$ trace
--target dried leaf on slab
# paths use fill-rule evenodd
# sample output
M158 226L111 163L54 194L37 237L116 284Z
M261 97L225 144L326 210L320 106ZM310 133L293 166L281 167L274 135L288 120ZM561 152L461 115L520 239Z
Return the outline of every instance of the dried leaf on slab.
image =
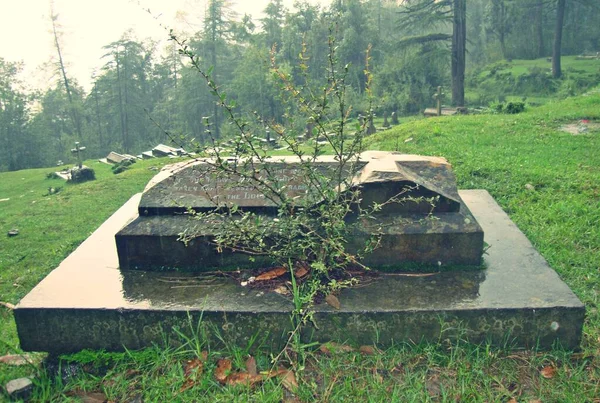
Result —
M27 364L33 363L33 361L31 357L27 355L6 355L1 357L0 358L0 363L6 364L8 365L19 366Z
M281 295L285 295L289 294L288 288L285 286L281 285L281 286L275 288L273 291L274 292Z
M549 379L553 378L556 374L556 367L555 367L552 365L546 365L548 366L544 366L540 371L541 376L547 379Z
M250 356L246 361L245 366L246 366L246 370L250 375L255 376L258 374L256 361L254 357Z
M276 278L280 277L287 273L289 271L284 267L277 267L259 275L255 278L255 281L265 281L272 280Z
M334 308L334 309L338 310L342 307L341 306L339 299L336 296L332 294L328 294L325 299L326 303Z
M300 279L306 276L309 272L310 266L305 262L297 262L295 266L294 275L297 279Z
M217 367L215 371L215 378L219 383L224 384L226 383L227 379L228 376L231 371L232 365L230 360L226 359L219 359L217 362Z

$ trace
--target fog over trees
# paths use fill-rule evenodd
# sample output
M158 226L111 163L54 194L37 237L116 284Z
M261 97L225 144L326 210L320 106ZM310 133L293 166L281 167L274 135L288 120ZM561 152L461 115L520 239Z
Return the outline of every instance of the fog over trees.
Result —
M320 88L327 65L329 35L336 38L337 56L341 65L349 64L348 96L355 115L367 109L364 72L367 48L370 48L370 66L374 80L375 112L378 116L395 111L401 115L415 114L433 105L432 96L439 85L448 89L447 102L459 106L476 101L465 98L465 87L483 66L502 60L552 58L552 74L556 79L562 75L560 56L600 52L600 4L593 0L408 0L334 0L330 6L320 7L299 0L294 10L285 9L281 0L271 0L260 19L235 14L235 0L209 0L203 26L196 32L180 36L197 55L207 70L212 66L212 77L229 98L236 100L238 114L258 114L267 120L296 125L300 133L306 123L292 118L294 110L288 110L270 69L272 61L291 74L296 84ZM94 74L91 90L87 92L71 77L63 62L59 9L52 12L52 38L58 57L56 80L42 91L27 94L17 80L20 65L0 59L0 171L55 165L58 160L71 161L70 149L77 140L87 147L86 157L103 157L111 150L135 154L167 141L164 130L201 144L206 142L206 116L215 137L224 138L234 135L202 78L180 54L172 41L165 49L125 31L119 40L105 45L101 69ZM302 63L309 66L306 75Z

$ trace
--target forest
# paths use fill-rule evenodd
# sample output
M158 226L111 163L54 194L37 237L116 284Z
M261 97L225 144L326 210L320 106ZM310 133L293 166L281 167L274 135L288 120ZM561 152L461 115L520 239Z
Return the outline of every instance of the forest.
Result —
M260 19L235 14L235 0L208 0L202 30L172 34L177 38L163 49L151 41L138 38L126 31L119 40L104 46L103 66L93 78L91 90L87 91L71 77L63 59L59 15L52 15L52 39L57 55L56 78L44 91L26 92L18 80L21 64L0 60L0 172L55 165L60 161L72 161L71 149L76 140L86 146L86 158L101 158L111 151L137 154L167 140L166 131L190 145L193 140L200 148L208 142L207 128L215 139L224 140L235 135L206 82L181 53L181 43L194 53L221 91L236 103L236 113L292 126L301 133L307 125L285 101L272 65L290 75L296 85L319 90L325 80L330 56L334 49L338 65L348 67L346 96L354 117L370 108L377 117L395 112L400 116L419 115L425 107L433 106L433 95L441 85L447 94L443 102L457 106L486 107L511 95L526 97L572 95L600 82L600 68L585 73L561 66L561 56L572 55L597 58L600 51L600 5L594 0L336 0L323 7L297 0L293 9L287 9L280 0L271 0ZM533 64L517 78L505 70L514 60L539 60L547 64L542 68ZM367 59L373 85L367 92L365 72Z

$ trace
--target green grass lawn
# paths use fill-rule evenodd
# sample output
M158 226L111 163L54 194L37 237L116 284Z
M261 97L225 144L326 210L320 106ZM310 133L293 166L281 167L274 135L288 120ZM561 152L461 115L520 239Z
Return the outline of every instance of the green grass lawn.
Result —
M550 72L551 70L551 63L545 58L539 58L541 59L525 60L513 60L509 62L499 62L493 65L506 65L506 67L500 70L510 72L512 75L517 76L525 74L535 67ZM587 74L600 72L600 59L578 59L577 56L563 56L561 59L561 66L563 70L573 72L576 74ZM484 77L490 74L491 69L486 69L481 72L479 76Z
M597 86L600 82L600 59L579 59L575 56L562 56L561 61L563 76L559 79L552 79L551 63L546 59L501 61L491 64L482 70L473 73L467 81L467 87L465 91L465 97L470 106L486 106L490 103L500 100L513 101L520 101L524 99L531 105L543 105L558 97L563 97L577 95L590 88Z
M517 115L481 115L434 118L408 122L368 138L368 148L446 157L453 165L461 188L480 188L488 190L588 308L581 352L575 354L559 349L543 353L533 351L513 352L498 348L443 341L439 344L401 345L371 356L354 351L335 354L308 352L305 360L291 359L300 385L294 394L302 401L491 401L594 402L600 395L600 314L598 310L600 281L600 130L577 136L559 130L562 125L583 119L600 120L600 90L586 95L549 103ZM45 176L52 168L0 173L0 199L10 198L0 204L0 300L15 304L131 195L142 190L147 181L156 173L150 167L160 167L171 160L141 161L122 174L113 175L108 166L87 161L96 171L97 181L74 186ZM279 376L252 388L244 385L224 387L215 381L213 373L218 357L232 358L234 368L243 368L248 353L242 345L213 350L201 340L198 345L186 344L179 349L160 347L124 354L84 353L70 358L82 364L85 371L65 382L36 367L12 367L0 363L0 384L22 375L37 374L36 398L40 401L78 401L83 391L101 392L111 401L125 401L141 394L145 401L281 401L291 395ZM0 355L19 352L15 327L11 311L0 306ZM181 387L192 378L185 375L186 362L204 351L209 353L203 372L196 375L189 390ZM259 371L270 369L269 352L255 353ZM4 235L11 228L19 228L20 235L10 238ZM57 194L47 195L49 187L63 187Z

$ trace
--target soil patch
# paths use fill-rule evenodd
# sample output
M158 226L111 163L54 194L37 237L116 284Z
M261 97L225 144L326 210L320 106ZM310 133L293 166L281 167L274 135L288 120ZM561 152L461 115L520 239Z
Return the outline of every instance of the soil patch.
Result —
M576 136L581 135L591 134L592 132L596 132L600 131L600 122L596 121L586 120L581 120L572 123L561 126L560 130L571 134Z

